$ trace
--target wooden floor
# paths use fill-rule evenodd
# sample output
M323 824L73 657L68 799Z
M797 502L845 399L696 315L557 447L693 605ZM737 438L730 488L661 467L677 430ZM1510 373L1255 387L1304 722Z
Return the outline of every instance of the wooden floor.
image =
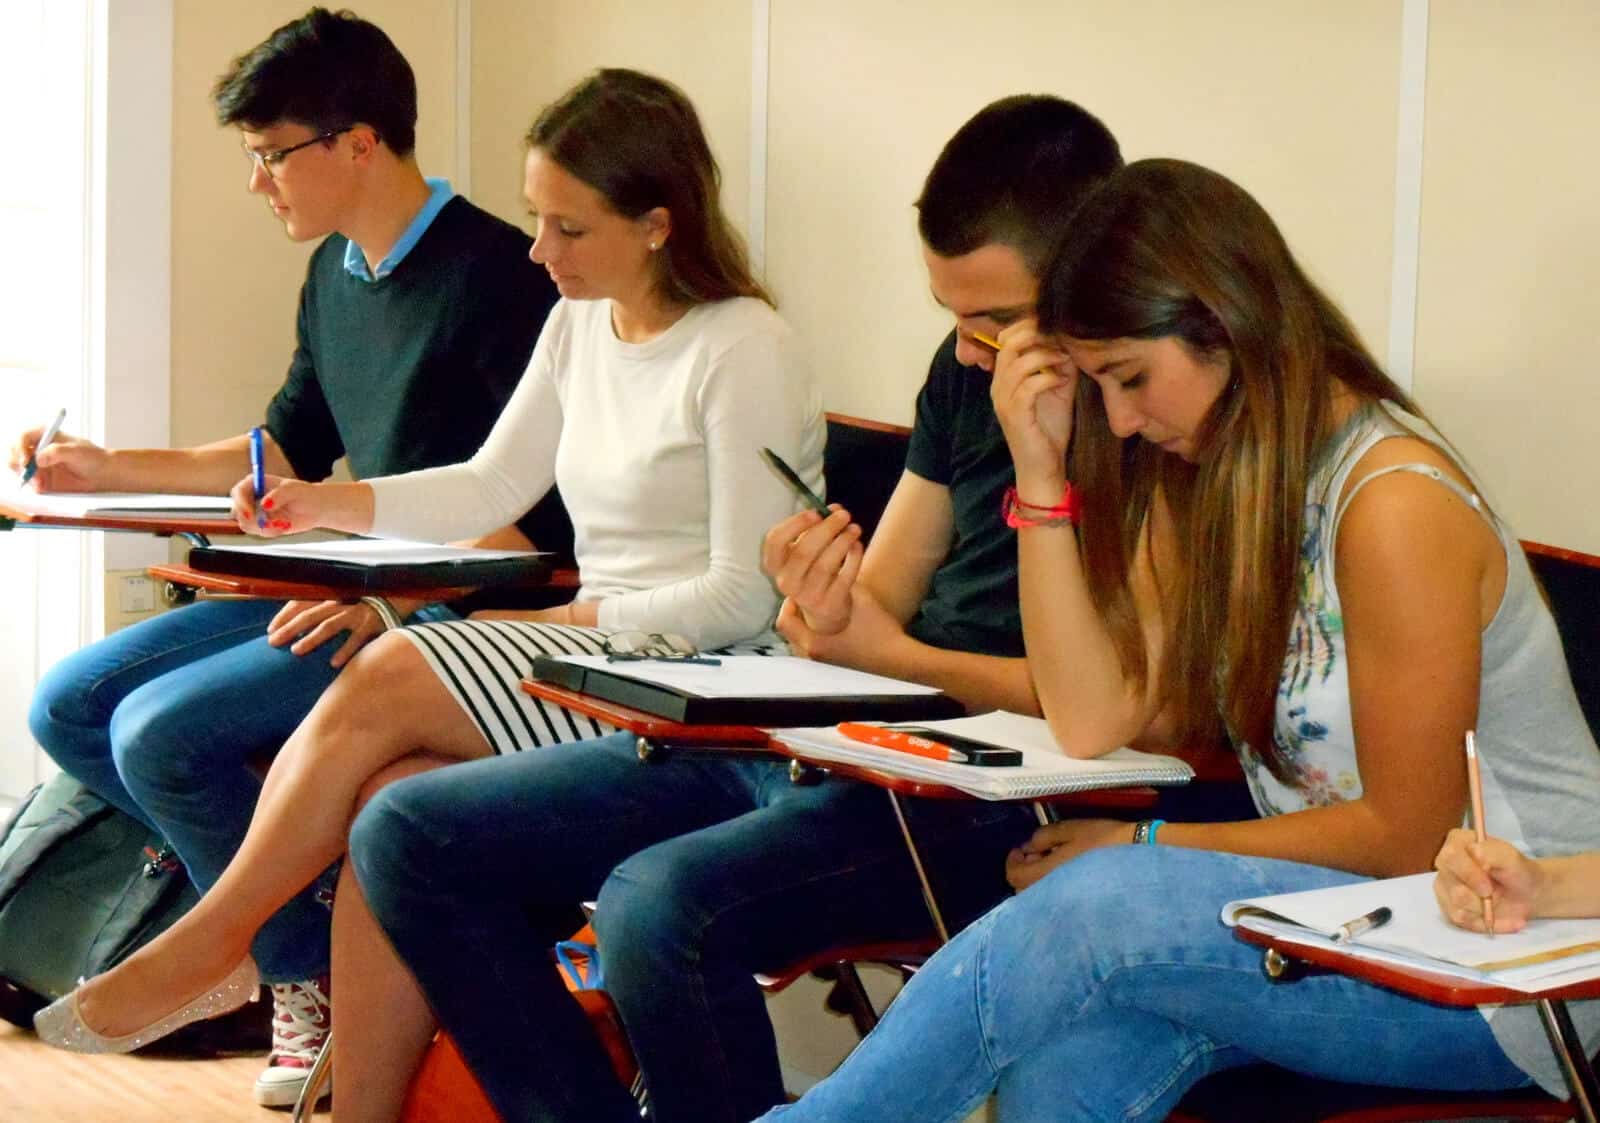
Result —
M243 1056L217 1060L179 1060L130 1056L82 1056L53 1049L39 1043L32 1035L0 1021L0 1119L10 1123L173 1123L176 1119L204 1123L288 1123L289 1111L265 1109L254 1103L253 1083L264 1062L264 1056Z

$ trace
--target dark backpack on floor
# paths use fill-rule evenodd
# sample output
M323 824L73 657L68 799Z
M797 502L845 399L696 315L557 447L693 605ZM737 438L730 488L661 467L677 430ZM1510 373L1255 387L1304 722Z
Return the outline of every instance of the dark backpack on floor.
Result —
M104 801L64 773L32 790L0 833L0 1019L31 1029L34 1011L71 990L79 980L110 968L171 925L197 902L198 896L171 847L144 825ZM260 1004L248 1004L231 1025L228 1018L194 1024L167 1041L168 1051L211 1053L265 1048L270 1040L267 1019Z

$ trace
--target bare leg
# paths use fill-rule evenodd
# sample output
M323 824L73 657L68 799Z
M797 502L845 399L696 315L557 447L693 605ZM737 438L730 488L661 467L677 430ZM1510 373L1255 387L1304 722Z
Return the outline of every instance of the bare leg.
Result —
M108 1036L134 1032L216 985L248 955L250 942L263 922L342 853L359 791L382 768L420 749L457 761L488 756L491 748L409 640L392 634L377 638L345 668L288 741L270 768L249 831L237 855L199 904L168 931L115 968L81 988L79 1008L89 1025Z
M398 1117L411 1079L438 1025L417 983L370 912L350 863L342 869L335 899L332 939L332 974L337 980L337 1001L335 1005L334 1070L338 1083L334 1112L337 1123L389 1123ZM421 754L406 757L373 777L361 792L360 805L389 782L450 763L447 759Z

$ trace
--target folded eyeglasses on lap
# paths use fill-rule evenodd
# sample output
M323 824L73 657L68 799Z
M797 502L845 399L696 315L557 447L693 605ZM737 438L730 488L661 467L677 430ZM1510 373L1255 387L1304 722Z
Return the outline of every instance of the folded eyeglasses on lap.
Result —
M701 655L697 647L685 637L672 633L655 633L635 630L614 633L604 639L602 648L609 662L641 661L645 660L719 666L722 660L714 657Z

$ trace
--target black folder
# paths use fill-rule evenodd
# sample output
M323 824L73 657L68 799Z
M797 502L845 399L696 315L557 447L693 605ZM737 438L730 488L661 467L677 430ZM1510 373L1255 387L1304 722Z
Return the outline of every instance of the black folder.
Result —
M397 590L413 591L466 588L516 583L537 584L547 581L551 566L545 554L526 554L513 557L465 558L406 564L371 564L331 558L262 553L214 547L194 547L188 555L188 564L196 570L225 575L325 585L355 595L380 594Z
M630 676L625 662L601 669L549 656L535 656L531 677L674 721L694 725L746 725L750 726L823 725L848 720L919 721L962 716L966 711L960 702L947 694L889 695L873 694L808 697L702 697Z

